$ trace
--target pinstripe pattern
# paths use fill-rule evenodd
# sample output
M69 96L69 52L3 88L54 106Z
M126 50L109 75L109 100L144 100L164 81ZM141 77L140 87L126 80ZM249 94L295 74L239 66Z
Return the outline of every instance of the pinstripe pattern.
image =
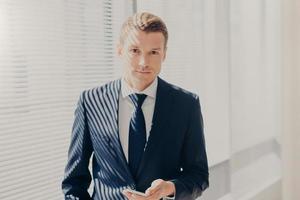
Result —
M120 89L120 78L103 86L84 91L80 96L77 107L75 111L75 118L72 131L72 135L69 153L69 159L65 171L65 175L62 186L67 199L89 199L87 191L91 178L88 169L89 159L93 151L93 174L95 186L92 199L125 199L121 191L127 188L136 188L133 181L119 141L118 131L118 101ZM71 182L73 187L76 182L80 190L77 187L76 194L74 194L71 187Z

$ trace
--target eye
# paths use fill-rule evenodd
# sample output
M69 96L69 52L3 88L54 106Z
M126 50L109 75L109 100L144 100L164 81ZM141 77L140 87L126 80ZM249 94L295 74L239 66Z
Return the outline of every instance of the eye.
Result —
M150 52L152 53L150 54L154 55L158 55L159 53L159 52L154 50Z
M140 52L139 49L135 48L131 48L133 49L130 49L130 53L131 52L135 54L139 53Z

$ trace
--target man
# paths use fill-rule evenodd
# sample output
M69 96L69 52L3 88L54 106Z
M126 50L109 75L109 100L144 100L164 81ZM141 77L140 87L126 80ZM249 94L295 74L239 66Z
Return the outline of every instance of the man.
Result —
M155 200L163 198L185 200L197 199L208 186L208 170L203 129L203 123L198 96L180 88L170 84L158 77L162 63L166 56L168 33L164 22L158 17L149 13L138 13L128 19L123 25L118 48L118 53L123 62L124 70L122 78L108 83L103 86L84 91L80 96L75 113L75 119L72 131L72 135L65 175L62 186L66 199L94 199L115 200L119 199L146 200ZM93 172L94 190L91 198L87 190L91 181L91 177L88 167L91 154L93 153ZM136 194L127 190L132 189L145 193L145 196Z

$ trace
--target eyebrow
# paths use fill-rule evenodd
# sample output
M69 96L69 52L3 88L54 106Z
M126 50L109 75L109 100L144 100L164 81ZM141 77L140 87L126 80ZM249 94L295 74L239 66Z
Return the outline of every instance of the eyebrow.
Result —
M161 50L161 48L154 48L151 50Z
M141 47L134 45L132 45L128 48L139 48ZM152 50L162 50L160 49L162 48L159 47L151 49Z

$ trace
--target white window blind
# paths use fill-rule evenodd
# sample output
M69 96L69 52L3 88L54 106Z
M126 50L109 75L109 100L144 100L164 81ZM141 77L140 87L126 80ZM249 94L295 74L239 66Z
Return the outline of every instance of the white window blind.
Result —
M121 23L130 12L130 7L126 1L108 0L53 0L49 1L31 0L18 1L12 0L0 0L0 178L0 200L62 199L61 182L66 161L75 105L80 93L83 89L98 86L117 77L120 69L115 59L115 46Z

